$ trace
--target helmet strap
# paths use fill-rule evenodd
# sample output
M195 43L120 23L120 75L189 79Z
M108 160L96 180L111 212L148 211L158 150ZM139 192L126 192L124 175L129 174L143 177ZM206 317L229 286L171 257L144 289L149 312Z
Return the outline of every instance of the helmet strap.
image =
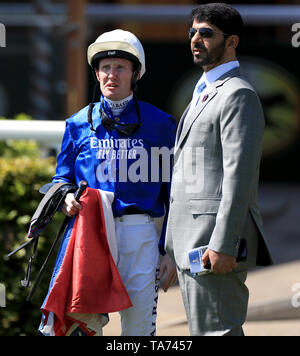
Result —
M88 122L90 125L90 129L95 132L97 132L96 131L93 126L92 114L94 106L94 103L96 95L97 88L99 87L99 84L97 80L96 76L94 72L94 70L92 70L94 75L94 80L95 78L96 82L94 86L93 93L92 101L89 105L88 112Z

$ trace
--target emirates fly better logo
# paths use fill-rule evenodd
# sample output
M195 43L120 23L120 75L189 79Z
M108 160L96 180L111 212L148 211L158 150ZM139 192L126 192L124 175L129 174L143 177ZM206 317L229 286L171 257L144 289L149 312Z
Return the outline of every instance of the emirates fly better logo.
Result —
M0 24L0 47L6 47L6 30L5 26L1 23Z
M2 284L0 284L0 308L5 308L6 306L6 290L4 285Z

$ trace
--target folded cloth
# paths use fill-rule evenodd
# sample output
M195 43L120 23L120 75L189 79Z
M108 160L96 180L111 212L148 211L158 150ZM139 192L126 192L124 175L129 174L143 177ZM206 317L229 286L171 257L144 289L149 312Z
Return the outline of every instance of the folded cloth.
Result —
M79 326L88 336L102 335L102 327L107 323L108 319L104 314L123 310L133 306L116 266L116 260L118 255L116 242L114 220L111 208L111 204L113 200L113 193L87 188L80 200L82 208L77 217L73 218L66 230L57 259L47 296L41 308L43 316L39 330L41 334L49 336L65 336L70 335L75 326Z

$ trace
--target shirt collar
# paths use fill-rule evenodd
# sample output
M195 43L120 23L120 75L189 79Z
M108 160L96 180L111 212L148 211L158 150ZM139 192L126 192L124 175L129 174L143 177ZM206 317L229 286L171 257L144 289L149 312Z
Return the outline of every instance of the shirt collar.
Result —
M210 84L214 83L217 80L223 75L229 71L240 66L239 61L232 61L225 63L218 66L203 74L207 86Z
M113 101L105 97L104 96L104 100L108 105L114 116L119 116L125 109L133 98L133 94L119 101Z
M217 80L223 75L229 71L240 66L240 65L239 61L231 61L226 63L225 63L218 66L203 74L198 82L196 86L198 86L203 82L205 81L207 87L209 86Z

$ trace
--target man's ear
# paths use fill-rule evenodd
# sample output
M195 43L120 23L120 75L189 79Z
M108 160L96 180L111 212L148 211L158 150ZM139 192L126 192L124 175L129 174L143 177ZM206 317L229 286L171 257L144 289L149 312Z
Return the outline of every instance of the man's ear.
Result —
M131 81L131 89L134 91L136 91L137 87L137 82L140 78L141 77L141 73L140 70L135 70L133 73L133 75Z
M226 42L227 48L236 49L239 43L239 37L236 35L232 35L228 37Z
M136 70L133 75L134 80L137 81L139 80L141 76L141 72L138 70Z
M95 72L96 77L98 81L99 83L100 81L99 72L100 71L95 68L94 70Z

